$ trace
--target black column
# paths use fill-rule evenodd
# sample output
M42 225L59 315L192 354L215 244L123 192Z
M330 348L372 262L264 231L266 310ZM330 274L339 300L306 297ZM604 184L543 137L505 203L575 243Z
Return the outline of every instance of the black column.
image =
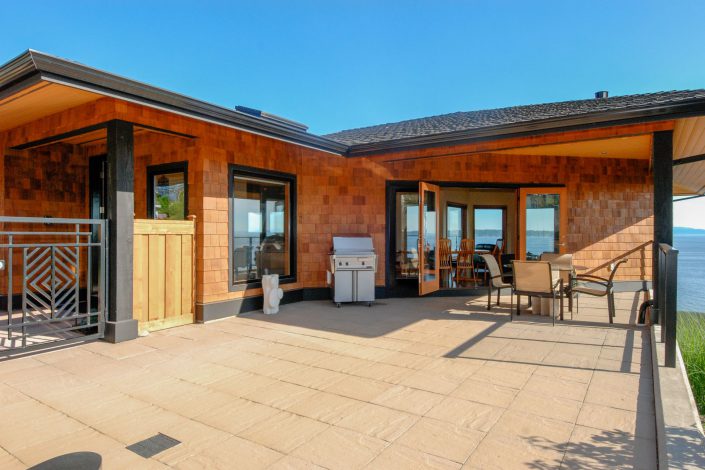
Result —
M658 255L658 247L660 243L673 244L673 131L660 131L653 134L653 153L652 164L654 183L654 231L653 264L652 273L654 296L658 306ZM663 312L659 311L659 321L663 327Z
M134 193L133 124L118 120L109 122L107 129L107 211L109 223L108 315L105 336L108 341L119 342L136 338L138 334L137 321L133 319L133 235L134 213Z

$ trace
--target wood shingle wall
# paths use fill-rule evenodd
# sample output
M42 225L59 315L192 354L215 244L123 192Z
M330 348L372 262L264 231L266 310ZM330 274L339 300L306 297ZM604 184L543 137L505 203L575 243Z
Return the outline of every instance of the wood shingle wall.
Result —
M326 272L333 234L371 234L380 260L376 281L383 286L385 277L385 186L387 179L532 184L566 184L569 196L569 218L568 251L575 252L575 262L605 274L600 267L628 253L631 261L619 274L622 279L648 278L651 271L652 203L652 179L648 160L502 155L499 144L490 142L363 157L347 158L117 100L105 98L0 134L0 144L5 148L112 119L119 119L193 135L196 139L186 139L157 134L146 134L135 139L135 218L146 218L146 166L155 164L189 160L189 212L197 217L196 300L200 304L260 294L259 288L230 293L228 280L228 163L297 174L298 231L297 283L282 285L284 289L325 286ZM669 123L654 124L553 135L551 139L601 138L625 134L652 132L673 125ZM16 208L5 200L8 192L4 190L0 202L0 214L15 215ZM6 159L0 179L13 177L13 166ZM99 145L83 148L83 156L101 153ZM547 138L532 137L524 142L545 143Z

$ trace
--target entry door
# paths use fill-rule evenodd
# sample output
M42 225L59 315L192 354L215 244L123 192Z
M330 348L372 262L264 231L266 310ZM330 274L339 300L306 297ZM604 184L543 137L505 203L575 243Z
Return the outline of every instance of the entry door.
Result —
M419 273L419 295L424 295L439 290L439 270L436 256L439 236L440 188L435 185L419 182L419 224L418 239Z
M539 260L541 253L565 253L568 222L567 215L567 192L565 188L520 188L519 193L519 245L518 254L520 260Z

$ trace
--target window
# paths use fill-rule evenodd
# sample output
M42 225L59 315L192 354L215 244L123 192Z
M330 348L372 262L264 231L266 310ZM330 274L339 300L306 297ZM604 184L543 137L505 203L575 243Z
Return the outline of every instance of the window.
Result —
M542 253L559 253L560 226L560 196L557 194L528 194L526 198L526 240L525 247L527 260L534 260L539 259Z
M467 205L448 202L446 210L446 236L451 242L451 250L458 250L462 239L466 238L467 234Z
M184 220L188 212L187 204L188 200L188 181L187 162L179 162L147 167L148 214L149 218L164 220Z
M293 233L295 216L294 212L293 197L295 193L295 177L291 175L262 171L256 169L232 166L231 173L230 218L230 241L231 277L233 285L243 285L261 282L262 275L277 274L283 279L294 279L294 252L290 247L295 246Z
M402 279L418 277L418 254L417 250L418 244L419 204L419 195L417 190L413 192L397 192L396 197L396 246L397 250L396 257L396 277Z
M495 245L498 239L502 239L506 242L506 206L474 206L474 236L476 245Z

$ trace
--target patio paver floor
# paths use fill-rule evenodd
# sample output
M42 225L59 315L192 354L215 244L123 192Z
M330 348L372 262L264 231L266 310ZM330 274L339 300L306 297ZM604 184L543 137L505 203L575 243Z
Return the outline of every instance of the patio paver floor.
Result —
M506 306L485 311L486 298L383 299L373 307L347 305L338 310L330 302L305 302L283 306L280 315L270 316L254 313L204 325L190 325L158 332L121 345L97 342L0 363L0 468L24 468L65 452L90 450L102 454L105 468L441 468L656 468L655 425L648 330L633 326L638 299L627 294L619 296L616 325L608 325L604 299L581 299L580 314L553 327L546 317L523 315L509 323ZM183 443L145 460L124 447L160 432Z

